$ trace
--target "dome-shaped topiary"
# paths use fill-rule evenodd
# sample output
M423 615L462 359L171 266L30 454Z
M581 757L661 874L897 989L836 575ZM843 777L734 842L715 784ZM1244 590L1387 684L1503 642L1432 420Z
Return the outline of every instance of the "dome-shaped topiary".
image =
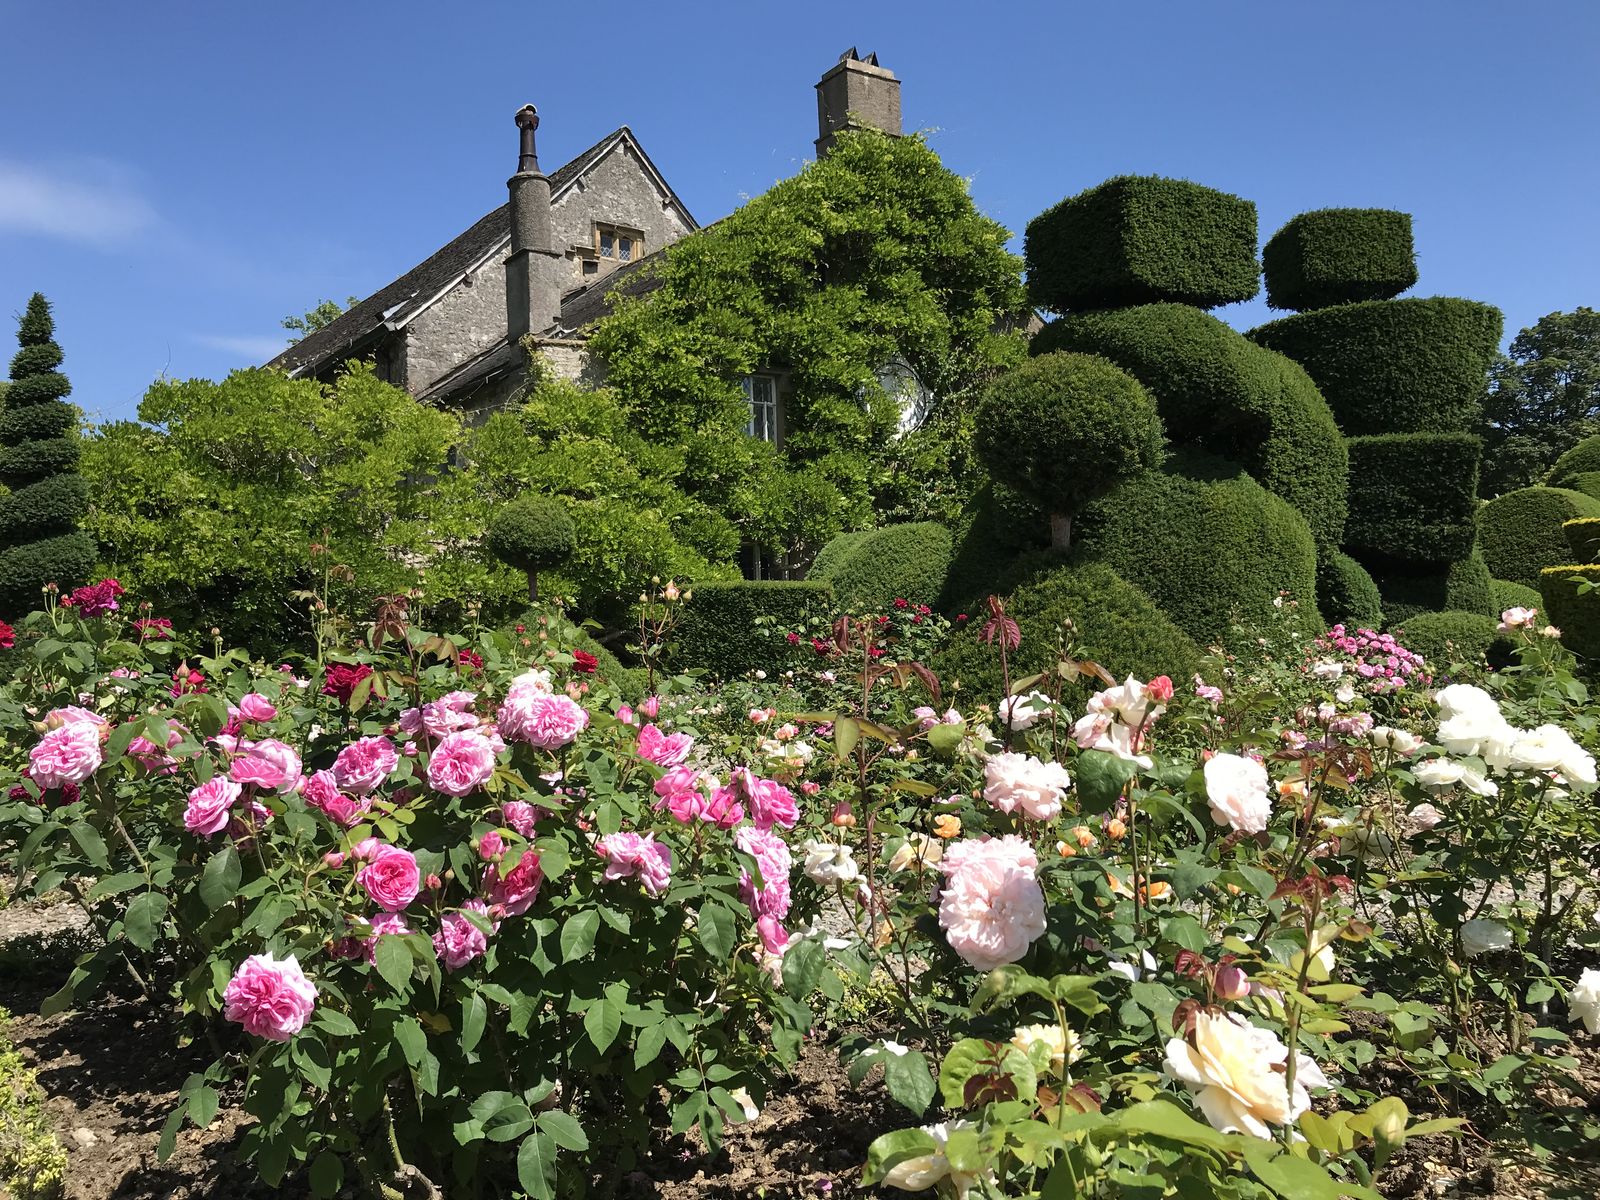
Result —
M1052 543L1058 547L1069 545L1072 516L1125 480L1158 466L1164 457L1164 430L1154 399L1135 378L1102 357L1074 353L1052 353L1033 358L996 381L985 396L978 415L975 447L993 475L1050 513Z
M1493 577L1539 587L1541 569L1562 564L1572 555L1562 528L1565 521L1587 517L1600 517L1600 501L1579 492L1553 487L1530 487L1507 493L1487 503L1481 513L1479 525L1481 550Z
M1337 551L1331 551L1319 556L1317 572L1318 609L1329 624L1342 623L1349 627L1379 629L1383 617L1382 603L1379 587L1370 574L1354 558Z
M564 505L552 497L530 496L507 503L495 511L488 525L486 543L490 553L503 562L528 574L530 600L538 600L537 577L539 572L560 566L569 559L576 546L576 529Z
M1515 642L1498 631L1496 620L1478 613L1457 611L1418 613L1393 631L1396 639L1409 649L1421 655L1434 676L1447 673L1451 665L1458 663L1473 666L1486 659L1491 667L1498 668L1510 665L1514 660Z
M1593 435L1579 441L1560 456L1551 468L1545 480L1547 486L1572 488L1585 491L1574 482L1581 475L1600 472L1600 435Z

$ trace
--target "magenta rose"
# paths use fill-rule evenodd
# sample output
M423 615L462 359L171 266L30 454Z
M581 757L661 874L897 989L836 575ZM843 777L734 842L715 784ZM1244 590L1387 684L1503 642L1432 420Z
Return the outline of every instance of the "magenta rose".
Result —
M455 971L485 954L487 949L487 936L474 922L458 911L443 915L440 928L432 938L437 955L449 971Z
M490 903L501 908L510 916L519 916L526 912L536 899L543 880L539 856L531 851L524 854L517 866L501 878L498 866L489 866L484 875L484 888Z
M637 739L637 753L644 760L663 767L675 767L684 762L694 742L689 735L681 733L666 735L654 723L642 726Z
M214 776L209 780L190 791L184 816L184 827L191 832L211 836L220 832L227 826L233 806L242 795L241 785L223 776Z
M387 737L364 737L342 749L336 757L333 767L334 778L340 789L359 795L370 793L388 779L398 764L399 755Z
M81 784L98 769L102 761L100 727L89 721L75 721L48 732L29 753L29 777L44 790L60 788L68 784Z
M484 783L492 776L495 766L495 749L489 739L475 732L458 731L443 738L430 756L427 768L428 782L435 790L457 797L465 796Z
M352 665L346 664L333 664L327 668L321 694L333 696L343 703L349 702L357 685L372 674L372 668L365 664Z
M235 782L252 784L264 790L286 794L296 789L302 777L302 764L299 755L285 743L271 738L241 745L241 753L232 761L230 775Z
M739 829L734 836L736 848L756 859L763 885L757 888L754 877L748 869L742 869L738 887L740 896L756 918L771 917L780 920L787 915L791 904L790 877L792 858L788 845L769 829L764 830L746 826Z
M338 824L347 828L357 823L370 808L370 799L365 797L353 798L341 793L332 771L320 770L304 780L301 795L307 804L321 811Z
M501 806L501 818L504 824L524 838L530 839L534 836L535 826L538 814L534 806L524 801L508 801Z
M379 846L356 875L357 880L372 901L387 911L398 912L405 909L416 897L420 891L421 877L416 859L409 851L393 846Z
M369 964L375 962L376 949L380 937L386 935L403 935L412 932L404 917L397 913L386 913L371 917L369 923L371 935L361 941L362 955Z
M242 698L238 705L238 711L242 720L250 722L267 722L275 718L278 710L266 697L256 693L249 693Z
M287 1042L302 1029L314 1010L317 994L316 988L304 975L294 954L278 961L269 953L246 958L225 989L225 1019L241 1024L250 1033L279 1042Z
M655 841L654 835L623 832L601 837L594 848L607 862L603 878L612 881L636 876L650 896L658 896L665 891L670 881L672 861L671 849Z

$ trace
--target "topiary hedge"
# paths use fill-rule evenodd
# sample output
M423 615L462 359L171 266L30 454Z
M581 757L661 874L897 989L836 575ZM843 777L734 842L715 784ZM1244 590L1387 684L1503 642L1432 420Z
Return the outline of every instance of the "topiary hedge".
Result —
M868 529L841 532L826 543L813 560L807 572L807 576L813 578L823 578L842 561L854 552L875 530Z
M950 530L933 521L888 526L865 532L843 552L825 558L822 554L808 573L808 579L828 582L841 606L886 609L896 598L930 606L939 600L954 552Z
M1507 493L1485 504L1480 515L1480 545L1492 576L1537 588L1542 568L1562 564L1571 554L1561 526L1567 521L1585 517L1600 517L1600 500L1566 488L1530 487Z
M1573 554L1573 561L1585 564L1600 562L1600 517L1587 517L1570 520L1563 523L1563 534Z
M1215 317L1187 305L1166 303L1066 316L1042 328L1030 347L1035 355L1065 348L1103 355L1134 376L1154 395L1172 441L1193 444L1240 464L1266 488L1284 498L1305 516L1321 546L1338 546L1345 521L1348 468L1344 440L1326 403L1302 368L1282 356L1259 347Z
M1393 630L1396 639L1409 649L1421 655L1436 676L1458 662L1471 666L1486 659L1491 667L1500 668L1515 662L1514 641L1498 632L1496 619L1473 612L1444 611L1420 613Z
M1180 682L1190 678L1202 658L1199 647L1156 607L1152 600L1106 565L1090 562L1065 563L1053 556L1006 598L1006 611L1018 624L1022 637L1019 647L1008 655L1013 680L1050 669L1055 663L1057 626L1069 617L1074 625L1073 639L1087 655L1120 679L1131 673L1145 679L1163 673ZM962 695L992 702L1001 695L1002 681L996 649L979 641L976 630L983 623L975 618L968 628L959 630L932 665L945 685L959 679Z
M831 619L835 608L833 585L824 580L800 581L747 581L702 583L693 587L672 636L670 660L675 669L702 668L725 680L771 664L785 632L797 630L812 618ZM760 628L755 622L761 617L772 618L774 625Z
M485 545L494 557L527 575L530 599L538 600L537 576L539 572L559 567L570 558L577 544L576 527L563 502L551 496L531 495L501 505L491 515L486 532Z
M1542 595L1538 590L1516 582L1494 579L1491 583L1494 613L1497 615L1515 607L1543 609Z
M993 481L980 490L966 511L964 525L953 532L954 548L951 564L937 607L949 616L975 613L986 595L1006 595L1018 581L1018 562L1048 545L1047 520L1043 512L1006 485Z
M1379 587L1368 572L1354 559L1340 551L1328 551L1319 555L1317 578L1317 595L1318 609L1328 624L1342 623L1353 628L1380 629L1383 618L1382 603Z
M1408 564L1373 564L1369 567L1382 597L1385 620L1392 626L1408 620L1420 612L1465 611L1487 616L1499 614L1494 605L1493 578L1480 553L1475 549L1466 556L1450 564L1419 566Z
M63 437L25 441L13 446L0 447L0 479L15 487L59 473L73 471L79 462L81 449L77 441Z
M1057 312L1169 301L1211 307L1252 298L1259 288L1255 205L1249 201L1187 181L1148 176L1119 176L1063 201L1028 222L1024 254L1030 297L1035 305Z
M87 482L81 475L68 474L52 476L0 496L0 543L10 539L15 532L27 531L29 537L34 538L72 532L80 515L88 509L89 491Z
M1396 432L1449 432L1470 429L1476 417L1488 367L1498 347L1503 319L1498 309L1466 299L1426 298L1348 304L1283 318L1252 330L1248 337L1304 365L1346 433L1365 434Z
M1411 433L1349 438L1350 497L1344 544L1354 554L1364 557L1371 555L1414 562L1448 562L1469 554L1476 538L1477 491L1482 441L1471 433Z
M1132 480L1086 510L1080 521L1085 557L1101 561L1144 592L1189 636L1202 645L1223 642L1235 622L1265 622L1280 590L1310 601L1315 597L1317 550L1306 521L1282 500L1242 473L1230 478L1208 480L1170 473L1154 473ZM1172 468L1194 470L1189 461L1178 461Z
M78 531L24 544L0 551L0 613L22 614L43 606L40 588L46 583L55 582L65 591L87 579L97 559L97 544L89 534Z
M1268 303L1271 308L1307 311L1344 303L1390 299L1416 284L1418 277L1409 213L1379 209L1333 208L1303 213L1289 220L1264 246L1262 256Z
M1581 593L1577 581L1581 580L1600 585L1600 564L1563 564L1546 568L1541 572L1540 587L1544 615L1548 622L1560 629L1562 644L1587 658L1600 658L1600 588Z
M1592 435L1581 440L1561 455L1550 469L1545 480L1547 486L1571 488L1575 486L1572 480L1579 475L1595 473L1600 473L1600 435Z
M1567 476L1560 486L1600 499L1600 471L1585 471Z
M0 409L0 443L13 443L27 439L55 439L64 437L76 426L78 414L72 407L62 404L43 404L28 407Z

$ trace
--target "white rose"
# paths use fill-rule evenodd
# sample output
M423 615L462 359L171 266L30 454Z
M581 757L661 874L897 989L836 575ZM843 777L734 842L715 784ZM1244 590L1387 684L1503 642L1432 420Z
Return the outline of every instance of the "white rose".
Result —
M1255 760L1231 753L1217 753L1206 763L1203 769L1211 815L1218 825L1227 825L1239 832L1259 833L1265 830L1271 818L1271 805L1268 774L1265 768Z
M1476 755L1487 749L1486 758L1493 756L1492 748L1504 745L1507 750L1518 734L1497 710L1492 712L1473 710L1456 713L1439 722L1436 738L1437 743L1450 753L1458 755Z
M1103 690L1090 699L1086 706L1088 713L1110 716L1116 721L1137 729L1147 721L1159 718L1166 710L1164 704L1154 704L1145 684L1130 675L1121 686Z
M1150 756L1134 753L1132 748L1133 728L1116 720L1110 714L1090 711L1073 725L1073 738L1080 747L1111 753L1119 758L1133 763L1143 770L1150 770L1154 763Z
M896 872L906 869L919 860L925 866L931 866L941 861L943 850L942 844L938 839L922 833L911 833L886 863L886 869L891 872Z
M1435 693L1434 698L1442 719L1469 712L1499 715L1499 704L1484 690L1473 685L1455 684L1446 687Z
M1343 683L1335 692L1335 698L1340 704L1347 705L1353 701L1356 693L1354 687L1348 683Z
M1435 828L1443 819L1443 815L1439 809L1430 803L1422 803L1413 808L1408 815L1419 830L1426 831Z
M1310 669L1313 677L1325 681L1331 681L1338 680L1343 675L1344 669L1342 664L1327 660L1316 662Z
M1460 933L1463 949L1469 958L1475 958L1489 952L1507 949L1514 945L1511 930L1501 922L1482 918L1466 921L1460 928Z
M990 756L985 766L985 799L998 811L1009 814L1019 809L1026 818L1042 821L1051 820L1060 812L1065 792L1072 784L1065 768L1054 762L1045 762L1026 754L1009 752Z
M859 870L849 846L812 839L803 844L804 873L814 881L826 885L847 883L859 877Z
M936 1149L931 1153L904 1160L887 1172L882 1181L884 1185L902 1190L916 1192L930 1189L943 1180L948 1179L955 1196L960 1200L965 1197L980 1177L977 1173L962 1172L954 1169L942 1151L952 1131L973 1127L971 1122L958 1120L924 1127L923 1132L929 1135L936 1144Z
M1590 1034L1600 1034L1600 970L1587 968L1567 997L1569 1014L1573 1019L1581 1021Z
M997 706L998 721L1003 727L1008 725L1013 731L1024 731L1030 728L1047 712L1051 700L1035 690L1023 696L1012 696L1002 699ZM946 713L946 723L958 723L960 718L953 722L948 720L950 714Z
M1521 730L1510 748L1508 766L1509 770L1547 772L1557 770L1572 752L1580 749L1563 728L1553 724L1546 724L1531 730Z
M1330 1086L1319 1067L1306 1054L1297 1055L1295 1089L1289 1093L1284 1070L1290 1050L1270 1031L1202 1010L1195 1014L1192 1041L1176 1038L1167 1043L1165 1072L1184 1083L1195 1093L1195 1100L1210 1123L1221 1132L1241 1132L1262 1138L1272 1137L1272 1126L1292 1125L1310 1106L1309 1089Z
M1424 739L1407 731L1386 726L1376 726L1370 732L1369 739L1376 748L1389 749L1400 755L1408 756L1417 752L1425 743Z
M1050 1068L1058 1077L1064 1077L1068 1066L1082 1056L1081 1044L1076 1034L1070 1029L1065 1030L1058 1024L1034 1024L1015 1028L1010 1043L1025 1054L1029 1054L1033 1045L1044 1045L1048 1050L1048 1060Z
M1497 785L1486 780L1482 775L1467 768L1462 764L1446 759L1431 759L1413 768L1413 774L1419 784L1432 790L1443 790L1459 785L1479 796L1497 795Z

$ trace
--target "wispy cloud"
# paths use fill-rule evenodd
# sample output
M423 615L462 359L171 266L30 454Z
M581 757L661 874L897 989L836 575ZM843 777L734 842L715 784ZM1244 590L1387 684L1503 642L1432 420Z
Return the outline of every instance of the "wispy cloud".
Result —
M193 342L217 351L253 361L264 361L273 357L285 349L288 343L285 335L270 336L242 335L211 335L197 334L192 337Z
M85 160L48 166L0 158L0 231L51 237L104 246L121 245L153 229L159 223L155 210L143 196L130 172L115 163Z

